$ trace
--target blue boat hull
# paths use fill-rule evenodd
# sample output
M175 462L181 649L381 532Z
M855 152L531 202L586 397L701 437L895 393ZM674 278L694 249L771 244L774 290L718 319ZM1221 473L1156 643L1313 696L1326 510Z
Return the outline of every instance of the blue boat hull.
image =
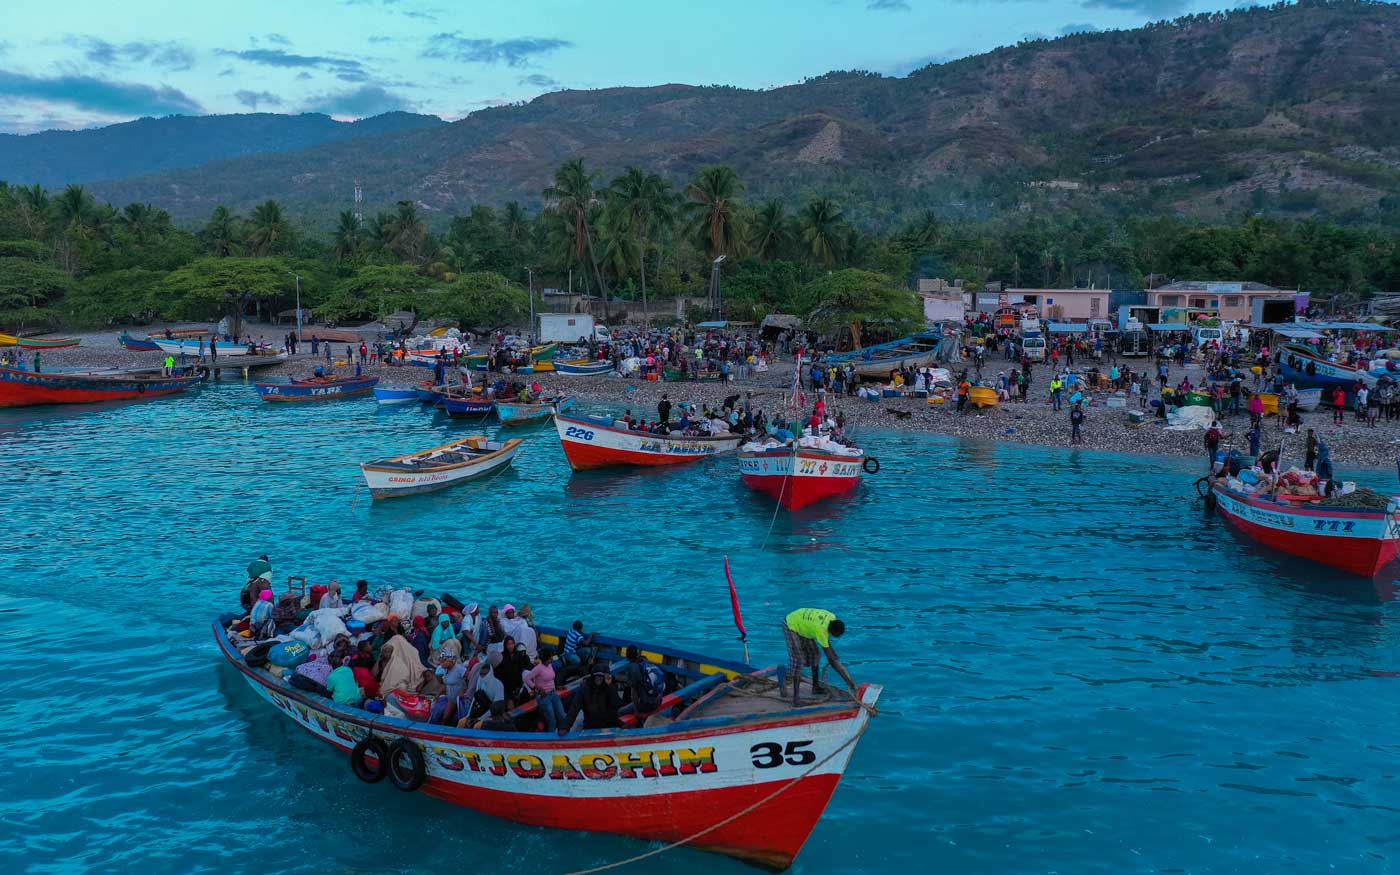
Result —
M379 378L367 378L363 377L324 383L263 383L255 384L262 401L291 402L303 402L333 400L369 393L377 383Z
M379 404L399 404L412 403L418 401L418 390L414 387L391 386L387 387L375 387L372 392Z
M439 404L452 418L469 417L486 417L496 412L496 403L494 399L476 398L469 399L446 396L439 396Z
M606 361L596 362L581 365L567 362L555 361L554 368L557 373L565 375L597 375L604 374L612 370L612 364Z

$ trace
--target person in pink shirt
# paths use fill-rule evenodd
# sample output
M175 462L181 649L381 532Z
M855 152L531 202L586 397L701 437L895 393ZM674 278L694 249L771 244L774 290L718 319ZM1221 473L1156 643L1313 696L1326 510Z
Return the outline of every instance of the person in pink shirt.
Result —
M540 648L534 662L534 666L522 676L523 685L533 694L538 704L538 709L544 718L547 731L553 733L565 719L565 714L561 699L556 689L554 669L552 665L553 651L549 648Z

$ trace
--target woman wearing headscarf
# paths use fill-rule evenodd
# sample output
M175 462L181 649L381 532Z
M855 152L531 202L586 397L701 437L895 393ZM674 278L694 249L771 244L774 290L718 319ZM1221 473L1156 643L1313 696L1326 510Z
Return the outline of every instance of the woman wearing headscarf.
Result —
M368 589L368 580L361 579L356 582L356 588L352 598L352 603L370 600L370 595Z
M337 580L333 580L329 583L327 593L323 595L318 607L324 609L328 608L341 609L344 607L340 584Z
M252 637L259 640L273 637L276 632L273 616L273 593L271 589L264 589L259 592L258 600L251 610L250 617L250 628L252 632Z
M432 627L432 632L429 641L428 648L431 655L430 660L436 664L435 656L448 640L455 640L456 634L451 621L451 617L445 612L440 612L437 617L437 624Z
M531 669L531 662L524 650L512 636L504 638L501 663L494 669L504 688L505 698L518 703L523 684L523 675Z
M417 692L420 687L425 667L419 659L417 651L403 636L394 636L382 649L379 662L375 673L379 680L381 694L386 695L395 689L410 693Z
M425 665L430 662L429 657L430 636L428 632L425 617L417 616L412 618L407 632L403 636L415 647L421 660Z

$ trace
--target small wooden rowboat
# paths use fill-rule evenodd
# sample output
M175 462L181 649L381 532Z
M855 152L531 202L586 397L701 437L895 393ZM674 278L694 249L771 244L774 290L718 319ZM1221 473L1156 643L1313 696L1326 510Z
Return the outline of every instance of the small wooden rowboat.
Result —
M977 408L996 407L999 402L998 390L992 387L974 386L968 390L968 402Z
M1302 557L1366 577L1372 577L1384 566L1394 560L1400 547L1400 512L1393 501L1387 509L1295 504L1232 490L1217 479L1206 497L1230 524L1255 541L1284 553Z
M506 402L497 402L496 410L502 424L512 426L542 422L557 413L569 410L573 406L575 399L572 395L563 397L542 398L532 403Z
M612 417L568 417L558 413L554 419L566 458L574 471L620 465L667 465L685 463L735 450L743 438L735 433L712 436L660 435L615 426Z
M23 337L4 334L0 334L0 346L18 346L23 348L44 349L55 349L80 346L81 338L45 338Z
M131 335L127 332L123 332L119 338L119 343L123 348L134 351L159 351L159 347L151 338L138 338Z
M459 384L451 386L435 386L427 390L434 398L434 406L439 407L452 418L485 418L495 413L498 401L511 401L515 399L514 395L501 397L493 396L479 390L468 390Z
M156 371L92 373L40 373L0 367L0 407L16 407L47 404L90 403L125 400L142 400L182 392L198 383L202 376L191 372L183 372L173 376L165 376Z
M1312 389L1301 389L1297 391L1296 403L1300 411L1312 411L1317 409L1321 401L1322 390L1318 388Z
M292 723L348 756L347 777L358 764L380 780L387 760L389 781L404 792L418 789L435 798L493 816L535 826L616 834L647 842L680 842L777 870L790 866L828 805L874 712L883 687L864 683L852 694L830 687L813 702L805 681L799 690L807 704L794 707L779 685L784 671L701 655L665 645L637 644L643 656L664 672L667 692L659 709L668 719L646 729L630 704L622 709L619 728L577 731L562 737L550 732L498 732L457 728L376 714L298 689L263 667L251 667L217 622L211 627L222 655L258 695ZM596 635L597 656L614 675L626 668L623 647L635 641ZM564 631L541 625L538 643L559 649ZM531 701L509 715L526 722L537 709ZM577 680L558 689L567 704L583 681Z
M391 405L413 403L419 401L419 386L409 385L393 385L389 386L377 386L372 390L376 400L379 404Z
M333 400L369 393L377 383L378 377L356 377L295 380L285 383L258 383L254 385L263 401L287 402L300 402Z
M751 443L739 450L739 470L744 483L752 489L769 495L790 511L795 511L815 502L853 490L859 485L864 464L868 461L863 450L854 454L838 453L815 447L789 446L764 447ZM869 459L875 471L879 464Z
M438 490L477 478L510 465L522 444L521 439L512 439L503 443L487 440L483 435L474 435L420 452L378 460L361 464L362 475L374 499L390 498Z
M555 372L561 375L572 376L598 376L603 375L613 370L612 362L606 360L598 361L585 359L570 361L553 361Z

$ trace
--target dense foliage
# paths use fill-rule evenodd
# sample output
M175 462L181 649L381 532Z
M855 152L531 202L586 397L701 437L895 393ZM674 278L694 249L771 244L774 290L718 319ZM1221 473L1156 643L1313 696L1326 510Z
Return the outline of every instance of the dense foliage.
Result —
M698 307L718 280L727 318L754 321L771 312L798 313L829 328L871 321L903 326L918 320L917 301L908 291L917 277L1006 282L1015 287L1143 287L1150 273L1170 279L1251 280L1354 300L1384 290L1400 290L1400 244L1393 233L1314 220L1290 221L1243 213L1227 224L1207 224L1164 216L1116 222L1068 211L1014 211L986 221L949 220L929 209L895 233L879 234L857 225L837 200L820 195L792 213L779 200L748 201L743 180L728 166L704 167L679 191L658 175L633 167L606 183L580 159L564 163L543 195L546 208L531 214L513 202L500 209L477 204L435 234L411 200L359 223L348 211L329 235L295 225L275 200L260 204L246 217L219 206L195 233L176 227L163 210L144 204L105 206L76 184L56 193L36 187L0 187L0 328L144 324L157 319L200 319L284 312L300 300L324 318L345 322L380 319L401 310L481 329L524 324L531 305L528 290L569 287L604 298L611 319L643 320L643 296L658 310L674 313L678 296Z

